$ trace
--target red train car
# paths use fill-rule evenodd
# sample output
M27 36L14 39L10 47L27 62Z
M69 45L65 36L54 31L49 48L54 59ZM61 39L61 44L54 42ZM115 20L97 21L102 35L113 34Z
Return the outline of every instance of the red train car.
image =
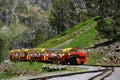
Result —
M28 50L26 49L22 49L24 50L20 50L19 55L19 60L22 61L27 61Z
M13 61L19 60L19 54L20 50L11 50L10 53L10 60Z
M57 63L61 62L62 58L62 49L47 49L45 50L45 54L46 60L44 61L51 62L59 62Z
M81 52L77 50L79 49L75 48L65 48L64 50L63 48L63 53L65 54L63 54L61 63L65 64L69 64L67 63L72 64L82 64L87 63L87 53L85 52Z
M33 50L35 51L30 52L31 56L30 54L30 60L33 61L44 61L45 59L44 53L45 49L46 48L34 48Z
M87 56L86 52L71 52L68 62L71 64L83 64L87 63Z

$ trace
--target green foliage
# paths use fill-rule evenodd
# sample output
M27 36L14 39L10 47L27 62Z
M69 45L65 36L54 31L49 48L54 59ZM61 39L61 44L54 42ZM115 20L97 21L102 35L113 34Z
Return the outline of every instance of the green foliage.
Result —
M119 10L120 12L120 6L118 5L120 2L119 0L100 0L99 3L99 13L100 11L99 15L103 18L100 20L99 21L97 25L97 28L95 28L99 31L100 35L104 35L104 37L109 39L113 39L119 36L120 28L120 27L117 26L120 26L120 15Z
M45 65L44 63L34 62L31 64L28 62L15 62L13 66L7 69L6 68L6 72L2 74L0 74L0 79L8 79L14 77L20 76L22 73L24 75L25 74L29 71L35 72L36 74L36 72L39 73L43 72L42 68L44 64Z
M10 67L6 69L5 73L0 74L0 79L9 79L9 78L18 76L22 73L18 70L16 70L18 69L14 67Z
M37 47L52 48L58 45L63 43L68 40L72 39L74 40L67 45L65 43L64 46L61 47L85 47L89 46L95 42L94 39L95 41L95 36L97 33L95 30L96 22L93 20L99 17L98 16L93 18L92 18L84 22L81 22L73 27L69 29L54 37L46 41Z
M117 32L120 32L120 28L118 26L120 25L117 21L117 23L112 23L110 20L106 19L102 19L98 21L96 29L97 30L99 31L100 35L102 35L106 38L110 38L111 39L115 38L115 36L118 36ZM111 20L113 20L112 18Z
M0 79L7 79L12 77L16 75L13 74L12 75L10 71L2 74L0 74Z
M31 43L31 47L35 47L36 46L44 41L44 37L42 35L42 31L41 30L37 30L35 33L35 39L33 39Z
M88 56L88 64L94 65L99 63L102 59L104 56L103 54L95 53L91 54Z
M3 58L2 55L2 50L4 46L4 41L1 37L0 40L0 62L1 62Z
M68 47L73 47L84 48L89 46L95 43L95 38L96 34L95 30L95 26L92 26L89 28L84 32L77 37L73 38L75 39L73 40L68 44L61 47L65 48Z
M0 19L0 29L4 24Z
M99 21L97 25L96 29L104 34L104 33L109 34L112 30L110 26L111 25L109 21L107 20L103 20L103 19Z
M35 62L34 61L31 65L29 62L16 62L16 64L15 64L17 69L21 71L25 71L23 72L27 71L31 71L29 70L33 71L42 72L42 68L44 64L43 63Z
M85 0L86 10L87 12L86 13L88 16L89 17L97 16L99 14L98 9L99 0ZM87 19L88 19L88 18L87 17Z
M73 3L68 0L64 1L65 0L54 0L53 4L52 5L52 9L50 10L50 14L48 16L49 22L51 26L52 24L54 30L55 29L58 33L58 34L65 30L66 29L67 29L71 27L73 27L74 24L78 22L79 22L79 15L77 13Z
M17 5L16 10L18 13L24 13L22 12L27 13L28 13L27 7L25 3L24 4L24 0L20 0Z

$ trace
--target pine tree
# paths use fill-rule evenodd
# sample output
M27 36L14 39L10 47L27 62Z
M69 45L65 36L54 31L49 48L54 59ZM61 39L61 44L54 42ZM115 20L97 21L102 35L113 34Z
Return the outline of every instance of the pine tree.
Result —
M56 30L58 34L66 29L67 29L71 27L77 23L79 22L79 16L76 11L76 8L75 8L73 3L68 0L55 0L52 5L52 9L50 11L50 15L47 17L49 17L49 21L50 25L52 25L55 30Z
M4 42L3 39L0 38L0 62L1 62L3 58L2 57L2 50L4 46Z
M120 36L120 26L119 28L120 24L120 6L118 5L120 2L119 0L99 0L99 10L100 14L99 15L103 18L98 22L97 26L98 25L96 29L100 32L100 33L105 35L105 37L110 38L115 38L119 36Z

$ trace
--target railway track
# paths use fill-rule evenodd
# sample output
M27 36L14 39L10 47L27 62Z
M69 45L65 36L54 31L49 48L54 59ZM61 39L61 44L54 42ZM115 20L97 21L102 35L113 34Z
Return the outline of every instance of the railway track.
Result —
M106 70L99 74L89 79L90 80L103 80L110 75L111 75L114 70L114 67L109 69L107 67Z
M51 80L55 78L66 77L70 78L68 77L75 75L87 74L90 73L88 74L93 73L100 73L96 75L91 77L88 79L86 80L104 80L104 78L109 77L107 76L111 75L114 70L113 66L112 68L106 67L105 69L101 69L89 71L80 72L70 73L61 74L57 75L53 75L41 77L37 78L29 79L27 80L49 80L50 79ZM74 80L75 79L76 80L75 78L73 79L72 80ZM57 79L60 80L62 79ZM85 75L85 77L86 77L86 76Z

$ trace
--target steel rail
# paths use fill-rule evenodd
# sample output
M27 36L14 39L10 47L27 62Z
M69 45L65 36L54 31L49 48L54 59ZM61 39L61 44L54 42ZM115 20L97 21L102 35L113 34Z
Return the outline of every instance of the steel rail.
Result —
M87 79L90 80L103 80L107 77L111 75L114 71L114 67L110 68L112 69L107 69L101 73L97 75L92 77L93 78Z
M113 70L111 69L106 68L104 69L95 70L89 71L80 72L68 73L60 74L56 75L58 74L54 75L46 76L37 78L27 79L30 80L45 80L58 77L62 77L75 75L80 74L91 73L100 72L104 72L108 70ZM92 80L92 78L89 79ZM100 75L100 74L99 73L99 75ZM94 77L95 77L95 76L94 75Z

